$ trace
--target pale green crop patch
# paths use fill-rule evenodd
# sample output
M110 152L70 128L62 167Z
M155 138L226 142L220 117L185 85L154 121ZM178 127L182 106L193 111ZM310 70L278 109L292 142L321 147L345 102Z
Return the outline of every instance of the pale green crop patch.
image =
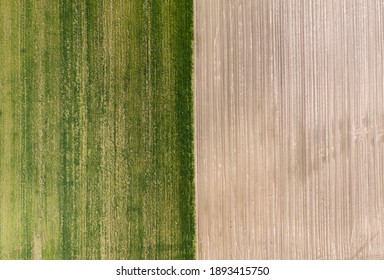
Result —
M195 257L195 223L194 190L192 59L193 22L193 0L127 1L74 1L28 0L16 1L0 0L0 124L0 259L191 259Z

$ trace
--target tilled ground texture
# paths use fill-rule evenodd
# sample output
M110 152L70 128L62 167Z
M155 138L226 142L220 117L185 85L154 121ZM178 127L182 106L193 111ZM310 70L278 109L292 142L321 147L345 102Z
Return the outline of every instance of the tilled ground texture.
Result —
M195 62L196 130L196 179L198 219L198 257L206 259L384 259L384 10L383 1L379 0L302 0L195 0L196 58Z
M193 20L193 0L161 1L64 0L16 1L0 0L0 255L0 259L188 259L195 257L195 229L194 208L192 58Z

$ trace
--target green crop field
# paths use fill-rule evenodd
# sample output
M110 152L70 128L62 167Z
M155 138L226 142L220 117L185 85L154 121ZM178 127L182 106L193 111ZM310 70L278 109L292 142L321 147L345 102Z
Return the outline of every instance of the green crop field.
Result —
M195 257L195 220L194 187L192 62L193 18L193 0L4 0L0 1L0 259L191 259Z

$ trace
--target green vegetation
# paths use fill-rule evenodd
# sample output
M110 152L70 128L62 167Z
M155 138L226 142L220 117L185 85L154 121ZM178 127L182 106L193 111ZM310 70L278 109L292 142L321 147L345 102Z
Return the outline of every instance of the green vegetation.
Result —
M2 64L0 71L0 259L191 259L195 257L195 241L192 65L193 13L193 0L136 0L128 1L96 0L20 1L0 0L0 60Z

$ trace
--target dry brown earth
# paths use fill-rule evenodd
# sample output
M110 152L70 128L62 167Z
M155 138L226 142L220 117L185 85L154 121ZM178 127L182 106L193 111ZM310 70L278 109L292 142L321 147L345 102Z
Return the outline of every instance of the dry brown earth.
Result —
M384 2L376 0L369 1L315 0L195 0L195 84L196 170L198 221L198 256L204 259L384 259L384 76L383 59Z

